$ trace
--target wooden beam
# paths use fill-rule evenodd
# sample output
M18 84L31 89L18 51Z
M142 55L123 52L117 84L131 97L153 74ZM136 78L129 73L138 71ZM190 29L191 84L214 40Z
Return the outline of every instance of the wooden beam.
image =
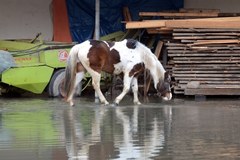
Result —
M238 88L199 88L195 89L185 89L185 95L240 95L240 89Z
M240 17L226 17L222 18L208 18L194 19L174 20L156 20L136 21L128 22L126 23L126 27L127 29L144 28L158 28L162 27L173 28L234 28L239 29L240 27Z
M177 37L173 37L173 39L177 39L184 40L182 39L195 40L202 40L209 39L207 40L212 39L235 39L238 37L236 36L175 36Z
M177 28L240 28L240 17L233 17L229 18L211 18L199 19L195 19L177 20L169 20L165 22L166 26L166 27Z
M218 9L209 9L195 8L183 8L179 9L179 12L184 12L184 13L189 12L200 13L198 12L204 13L202 12L207 13L220 13L220 10Z
M124 7L123 8L123 14L125 22L133 21L132 20L131 15L128 7L126 6Z
M161 27L163 28L148 28L147 31L149 34L172 34L173 29L171 28L167 28Z
M152 28L161 27L165 27L165 20L147 20L145 21L137 21L127 22L126 25L126 29L130 29L145 28Z
M202 12L189 12L185 13L175 12L139 12L139 16L160 16L175 17L218 17L218 13L213 13L215 12L210 13Z
M203 45L216 44L239 44L240 42L240 40L234 39L232 40L200 40L196 42L195 42L192 44L186 44L189 46Z
M179 32L184 33L205 33L203 34L208 33L229 33L236 32L240 32L240 28L236 29L224 28L205 28L207 29L201 28L203 29L199 28L177 28L173 30L176 34L176 32L181 33Z

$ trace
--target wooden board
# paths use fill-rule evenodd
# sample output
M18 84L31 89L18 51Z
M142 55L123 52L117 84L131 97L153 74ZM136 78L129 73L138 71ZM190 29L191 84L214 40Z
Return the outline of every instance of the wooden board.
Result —
M166 17L164 16L171 17L218 17L218 13L214 12L208 12L210 13L204 12L185 12L187 13L181 12L139 12L139 16L162 16Z
M219 89L213 88L203 88L199 89L199 88L197 89L185 89L184 94L187 95L240 95L240 88L217 88Z
M131 29L146 28L152 28L163 27L167 26L165 24L165 20L148 20L144 21L137 21L127 22L126 25L126 29Z
M210 9L196 8L181 8L180 7L179 12L184 12L184 13L188 12L195 13L220 13L220 9Z
M166 27L175 28L238 28L236 29L240 28L240 17L233 17L229 18L214 18L196 19L178 20L169 20L165 22Z
M175 28L177 29L173 29L174 33L190 33L188 32L193 33L215 33L215 32L219 33L240 32L240 28L233 29L231 28L223 28L225 29L217 28Z
M127 29L142 28L157 28L161 27L170 28L224 28L239 29L240 27L240 17L226 17L222 18L207 18L191 19L171 20L156 20L136 21L128 22L126 23L126 27Z

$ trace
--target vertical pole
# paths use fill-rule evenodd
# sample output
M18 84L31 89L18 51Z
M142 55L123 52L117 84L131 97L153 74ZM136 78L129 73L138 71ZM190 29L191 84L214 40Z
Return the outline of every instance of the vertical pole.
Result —
M94 35L94 39L99 40L100 38L100 0L95 0L95 28ZM99 103L99 97L97 93L96 92L95 90L95 103Z
M100 38L100 0L95 0L95 30L94 35L95 33L94 38L97 40L101 39Z

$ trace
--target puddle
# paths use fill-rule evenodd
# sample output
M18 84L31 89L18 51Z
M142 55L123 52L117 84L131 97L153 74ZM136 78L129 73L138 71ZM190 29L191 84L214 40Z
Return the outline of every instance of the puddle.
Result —
M175 159L179 160L194 159L240 159L240 100L222 100L202 101L198 102L180 99L174 99L172 102L162 103L156 100L152 100L139 106L132 105L131 101L127 102L126 100L116 107L98 105L90 98L81 98L77 100L75 107L70 107L60 99L41 98L35 99L34 98L8 99L0 98L0 151L1 159L6 160L66 160L70 159L89 160L103 160L107 159L117 160L167 159Z

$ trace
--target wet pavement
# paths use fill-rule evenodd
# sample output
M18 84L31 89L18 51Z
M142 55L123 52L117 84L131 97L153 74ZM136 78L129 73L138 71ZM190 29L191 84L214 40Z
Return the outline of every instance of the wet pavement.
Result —
M59 99L41 98L18 98L10 99L0 98L0 160L65 160L69 159L90 160L103 160L107 159L120 160L143 160L147 159L174 160L193 160L200 159L209 160L213 159L232 160L240 159L240 99L217 99L202 101L198 101L174 98L171 102L162 102L156 99L150 99L148 103L138 106L133 105L130 97L126 97L117 107L97 105L92 98L86 98L82 97L77 99L75 107L69 107L66 103Z

